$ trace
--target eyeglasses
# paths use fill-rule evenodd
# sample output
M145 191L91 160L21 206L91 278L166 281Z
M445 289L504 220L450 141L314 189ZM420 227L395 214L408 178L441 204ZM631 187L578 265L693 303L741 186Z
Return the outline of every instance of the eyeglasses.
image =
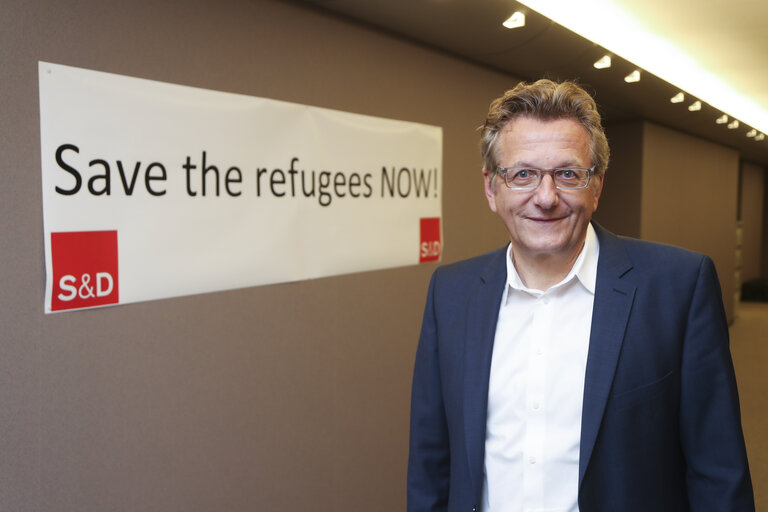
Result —
M557 189L566 190L574 190L586 188L589 184L595 168L594 166L590 168L573 167L546 169L539 169L527 167L517 167L497 168L496 173L503 178L507 187L513 190L532 190L538 187L542 180L545 174L550 174Z

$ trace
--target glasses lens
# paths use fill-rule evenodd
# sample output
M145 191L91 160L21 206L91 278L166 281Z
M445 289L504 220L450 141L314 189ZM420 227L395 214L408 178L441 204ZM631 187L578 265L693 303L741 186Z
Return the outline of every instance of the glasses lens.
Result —
M540 171L535 169L521 168L512 168L507 170L506 175L506 181L508 186L511 187L521 188L534 187L539 184L539 177Z
M590 175L589 170L583 169L573 169L565 168L563 169L556 169L554 172L554 180L557 187L566 189L579 188L583 188L588 184Z

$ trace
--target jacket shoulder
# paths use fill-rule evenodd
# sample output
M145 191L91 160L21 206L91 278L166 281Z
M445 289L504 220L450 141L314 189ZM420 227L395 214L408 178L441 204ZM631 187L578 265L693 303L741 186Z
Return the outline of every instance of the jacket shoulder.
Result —
M617 269L634 267L637 271L648 271L654 274L659 273L663 274L667 271L677 271L688 268L698 269L702 264L711 264L712 260L706 255L675 246L662 243L642 240L613 234L596 225L600 247L600 259Z
M706 257L705 255L691 250L663 243L641 240L627 237L619 236L619 240L624 244L630 254L634 254L642 256L649 256L662 257L666 259L671 259L687 261L700 261L702 257Z
M503 270L506 276L506 266L505 259L508 246L500 248L484 254L467 259L443 265L437 268L434 273L433 279L446 280L458 280L494 277L499 271Z

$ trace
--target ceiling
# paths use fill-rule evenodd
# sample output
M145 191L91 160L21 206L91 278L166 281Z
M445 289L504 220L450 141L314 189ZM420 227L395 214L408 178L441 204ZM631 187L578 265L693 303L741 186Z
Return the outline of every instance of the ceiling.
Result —
M737 149L744 159L768 166L768 138L759 143L745 135L750 128L743 123L738 129L729 130L713 121L723 113L705 102L699 112L688 112L688 103L673 104L668 100L681 90L644 70L641 82L627 85L623 80L636 66L513 0L295 0L301 3L357 21L527 80L545 77L556 79L576 79L594 94L608 122L645 119ZM699 65L768 112L768 66L764 65L768 51L768 2L761 0L709 0L702 2L691 0L610 0L618 5L638 23L647 27L695 60ZM526 27L509 31L500 24L516 9L526 13ZM597 70L591 64L607 53L613 55L613 64L610 69ZM607 21L596 16L596 23Z

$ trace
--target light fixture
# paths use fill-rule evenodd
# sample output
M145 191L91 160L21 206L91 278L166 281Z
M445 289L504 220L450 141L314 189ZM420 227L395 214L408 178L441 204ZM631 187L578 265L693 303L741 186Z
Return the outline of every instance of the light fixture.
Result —
M753 129L746 133L746 136L749 138L756 137L757 133L757 129Z
M726 74L702 68L700 60L693 55L686 53L662 35L660 26L652 18L635 15L641 2L610 0L517 0L518 4L525 5L529 13L536 12L591 41L605 52L659 78L720 112L740 120L768 135L768 107L759 104L752 98L727 83L730 78ZM662 5L660 1L653 5Z
M692 112L696 111L700 111L702 107L701 101L695 101L695 102L688 106L688 110Z
M611 67L611 57L608 55L604 55L604 56L595 62L594 62L593 66L597 69L606 69Z
M670 102L673 103L680 103L684 101L685 97L684 93L679 91L676 95L671 98L670 97Z
M733 121L728 124L727 123L727 128L730 129L735 129L739 127L739 121L737 120L733 120Z
M503 26L509 29L519 28L525 26L525 14L516 10L509 18L503 22Z
M728 116L724 114L722 115L715 120L716 124L724 124L728 122Z
M633 72L623 78L626 83L634 83L639 82L641 77L640 72L639 70L634 70Z
M755 138L754 140L757 141L761 141L765 139L765 135L763 133L759 133Z

